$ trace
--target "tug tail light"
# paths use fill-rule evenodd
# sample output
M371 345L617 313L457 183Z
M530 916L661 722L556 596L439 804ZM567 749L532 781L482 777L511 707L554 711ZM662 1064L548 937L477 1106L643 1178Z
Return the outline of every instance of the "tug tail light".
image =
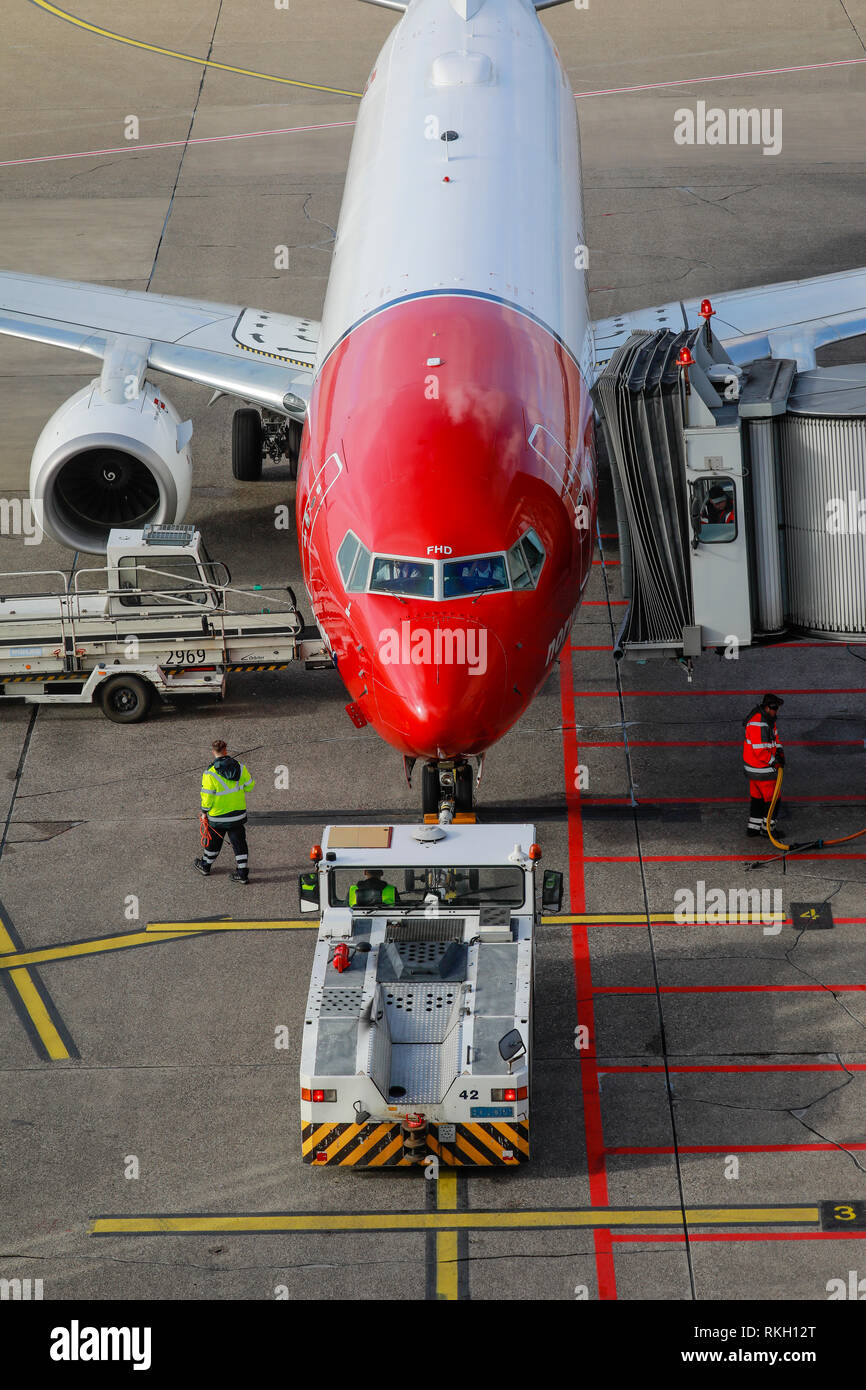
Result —
M327 1103L331 1104L336 1103L337 1097L337 1093L335 1089L312 1088L301 1088L301 1100L314 1103Z
M514 1102L527 1099L528 1093L528 1088L524 1086L517 1088L503 1088L491 1090L491 1100L501 1102Z

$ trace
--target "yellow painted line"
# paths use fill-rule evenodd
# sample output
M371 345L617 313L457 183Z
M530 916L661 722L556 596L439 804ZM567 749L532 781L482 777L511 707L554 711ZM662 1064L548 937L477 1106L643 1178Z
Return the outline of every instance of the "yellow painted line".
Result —
M682 1226L681 1209L628 1209L588 1208L571 1210L434 1212L414 1213L322 1213L237 1215L105 1216L94 1219L90 1235L118 1235L223 1233L373 1231L446 1231L480 1229L542 1229ZM805 1207L701 1208L685 1210L689 1226L720 1225L818 1225L818 1206Z
M436 1299L444 1301L458 1301L458 1235L456 1231L437 1231L436 1236Z
M456 1230L436 1232L436 1300L458 1301L458 1239ZM457 1175L453 1169L441 1171L437 1178L437 1207L439 1212L455 1212L457 1208Z
M457 1211L457 1176L454 1171L440 1172L437 1181L437 1207L439 1211Z
M182 922L148 923L145 932L151 936L167 934L179 936L201 932L270 930L317 929L321 924L317 915L313 920L271 920L267 919L236 921L219 920L200 922Z
M61 1060L68 1059L70 1055L58 1032L32 979L26 969L17 969L10 972L9 978L16 989L51 1060Z
M44 1047L51 1061L68 1059L70 1055L53 1022L38 990L27 970L21 967L10 970L9 980L19 996ZM16 954L16 947L0 914L0 947L4 953Z
M114 41L178 60L258 79L287 85L360 99L360 93L273 75L246 69L187 54L125 36L78 18L46 0L30 0L38 8L83 30Z
M36 965L48 962L115 951L137 946L159 944L158 938L143 931L124 935L93 939L27 951L16 952L13 945L12 952L0 954L0 969L12 971L22 966ZM159 939L164 940L184 938L192 934L188 929L164 933Z
M757 916L746 914L730 916L713 914L709 922L706 915L692 915L682 916L672 913L657 913L649 915L649 924L654 925L674 924L685 925L769 925L775 923L783 923L787 920L784 913L770 913ZM617 925L646 924L648 919L645 913L621 914L580 914L544 916L540 919L544 925L568 924L589 925L599 925L610 924Z

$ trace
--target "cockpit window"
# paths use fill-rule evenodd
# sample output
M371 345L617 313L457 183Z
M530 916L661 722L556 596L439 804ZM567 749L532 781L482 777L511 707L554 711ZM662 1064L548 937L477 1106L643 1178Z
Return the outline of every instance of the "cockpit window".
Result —
M508 553L508 559L511 572L512 587L516 590L523 590L533 587L537 582L544 564L545 553L536 532L530 529Z
M545 553L538 537L534 530L530 529L523 538L522 544L525 556L527 560L532 578L533 584L537 584L540 573L544 563Z
M374 557L372 575L369 587L372 592L376 592L431 599L434 597L434 565L413 559L407 560L378 555Z
M516 591L532 587L531 576L521 546L518 542L508 553L508 557L511 574L512 586Z
M338 566L346 588L348 592L361 592L366 589L369 569L370 553L352 532L348 532L339 549L337 557Z
M504 556L500 555L474 557L452 561L446 561L444 565L444 588L443 597L447 599L495 590L507 590L509 586Z

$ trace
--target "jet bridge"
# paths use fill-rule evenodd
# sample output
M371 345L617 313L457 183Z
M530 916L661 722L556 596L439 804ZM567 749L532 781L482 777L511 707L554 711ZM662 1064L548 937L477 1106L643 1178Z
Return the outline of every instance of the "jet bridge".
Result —
M735 366L706 325L682 332L634 332L614 354L592 390L611 467L621 548L623 590L630 604L614 646L617 659L667 655L690 661L705 649L763 644L795 631L842 642L866 635L866 364L797 372L795 361L765 357Z

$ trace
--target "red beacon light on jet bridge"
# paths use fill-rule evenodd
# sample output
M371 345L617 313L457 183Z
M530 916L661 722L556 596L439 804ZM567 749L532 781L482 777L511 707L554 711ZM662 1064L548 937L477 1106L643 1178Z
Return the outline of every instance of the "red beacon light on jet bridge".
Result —
M529 857L532 862L535 862L541 859L542 855L541 847L536 843L530 844L529 853Z
M685 345L680 351L677 358L677 364L683 371L685 390L686 395L690 395L689 368L695 364L695 360L689 348Z
M701 302L699 313L705 322L705 334L707 346L709 347L711 339L710 318L716 315L709 298L704 298Z
M323 857L322 849L321 845L316 844L311 848L309 857L312 862L318 863Z

